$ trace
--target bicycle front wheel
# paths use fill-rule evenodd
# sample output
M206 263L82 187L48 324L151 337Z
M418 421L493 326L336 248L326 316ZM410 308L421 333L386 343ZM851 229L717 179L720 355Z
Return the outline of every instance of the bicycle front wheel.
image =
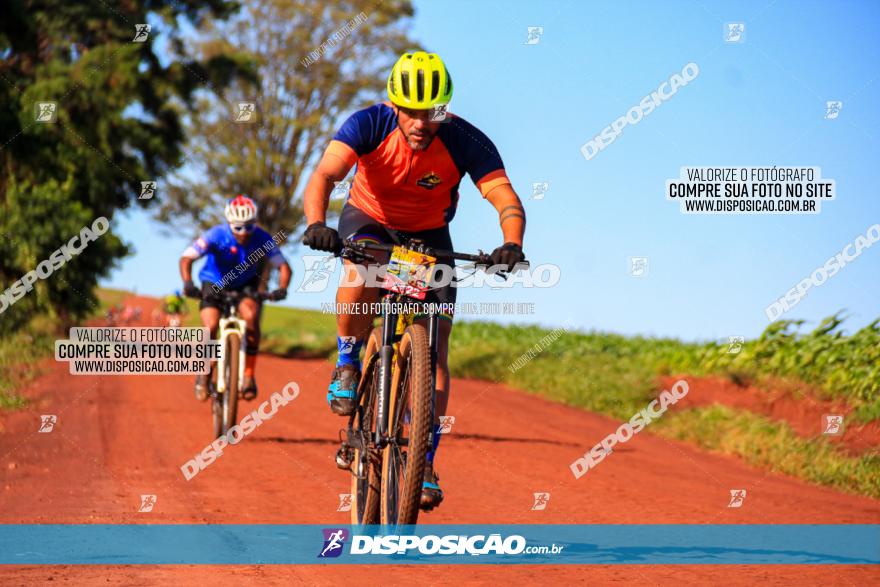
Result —
M239 356L241 341L239 334L232 334L227 337L224 359L224 370L226 378L226 388L222 396L222 422L223 426L222 433L226 434L237 422L237 408L239 389Z
M426 455L432 441L432 405L433 395L429 344L427 332L423 326L414 323L405 329L395 359L392 381L389 415L389 442L384 449L381 494L381 523L392 526L416 524L418 518Z

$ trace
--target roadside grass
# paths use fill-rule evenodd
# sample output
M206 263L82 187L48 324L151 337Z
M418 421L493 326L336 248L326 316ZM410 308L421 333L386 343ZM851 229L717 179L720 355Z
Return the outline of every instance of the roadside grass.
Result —
M264 304L261 324L262 338L260 347L262 351L285 356L307 357L312 358L329 357L337 350L335 316L317 311L287 308Z
M3 338L0 342L0 410L12 410L24 407L28 403L18 392L24 384L40 375L39 362L53 353L55 336L53 322L43 317L39 317L34 319L28 327Z
M799 437L786 423L772 421L762 416L747 411L717 405L679 411L673 411L651 425L651 430L664 436L693 443L705 449L715 452L737 455L747 462L762 468L802 478L819 484L831 486L847 492L880 498L880 456L876 451L858 456L850 456L838 450L824 438L806 439Z

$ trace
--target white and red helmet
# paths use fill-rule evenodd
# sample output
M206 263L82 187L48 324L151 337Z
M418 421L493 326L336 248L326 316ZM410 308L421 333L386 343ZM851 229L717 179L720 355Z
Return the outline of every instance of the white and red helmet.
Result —
M250 198L244 195L240 195L228 201L225 210L225 218L230 224L235 223L247 223L256 221L258 210L256 203Z

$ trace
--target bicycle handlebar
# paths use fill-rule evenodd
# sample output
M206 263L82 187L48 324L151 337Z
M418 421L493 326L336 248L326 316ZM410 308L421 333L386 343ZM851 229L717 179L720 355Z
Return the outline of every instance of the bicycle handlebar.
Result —
M239 301L245 297L249 297L257 299L257 301L275 301L271 293L269 292L256 292L256 296L249 292L248 294L239 290L231 290L223 289L216 293L223 301L231 303ZM201 295L197 296L193 295L184 296L193 299L201 299Z
M422 243L409 243L405 248L423 254L439 258L450 258L456 260L469 261L478 266L492 266L492 261L490 255L480 250L477 254L463 253L433 248ZM347 253L353 253L357 256L363 256L366 260L377 261L374 257L365 251L370 250L391 252L396 245L381 243L366 242L360 243L355 242L347 238L343 243L341 250L335 255L347 258ZM514 270L529 268L529 263L526 259L515 265ZM500 271L496 273L506 278L507 272Z

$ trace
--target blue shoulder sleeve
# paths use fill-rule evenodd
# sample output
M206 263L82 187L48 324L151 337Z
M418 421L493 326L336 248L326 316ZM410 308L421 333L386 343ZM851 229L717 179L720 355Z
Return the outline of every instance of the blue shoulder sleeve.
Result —
M376 149L381 143L396 127L396 116L392 108L380 103L354 113L346 120L334 136L333 139L344 143L353 149L359 157L364 155Z

